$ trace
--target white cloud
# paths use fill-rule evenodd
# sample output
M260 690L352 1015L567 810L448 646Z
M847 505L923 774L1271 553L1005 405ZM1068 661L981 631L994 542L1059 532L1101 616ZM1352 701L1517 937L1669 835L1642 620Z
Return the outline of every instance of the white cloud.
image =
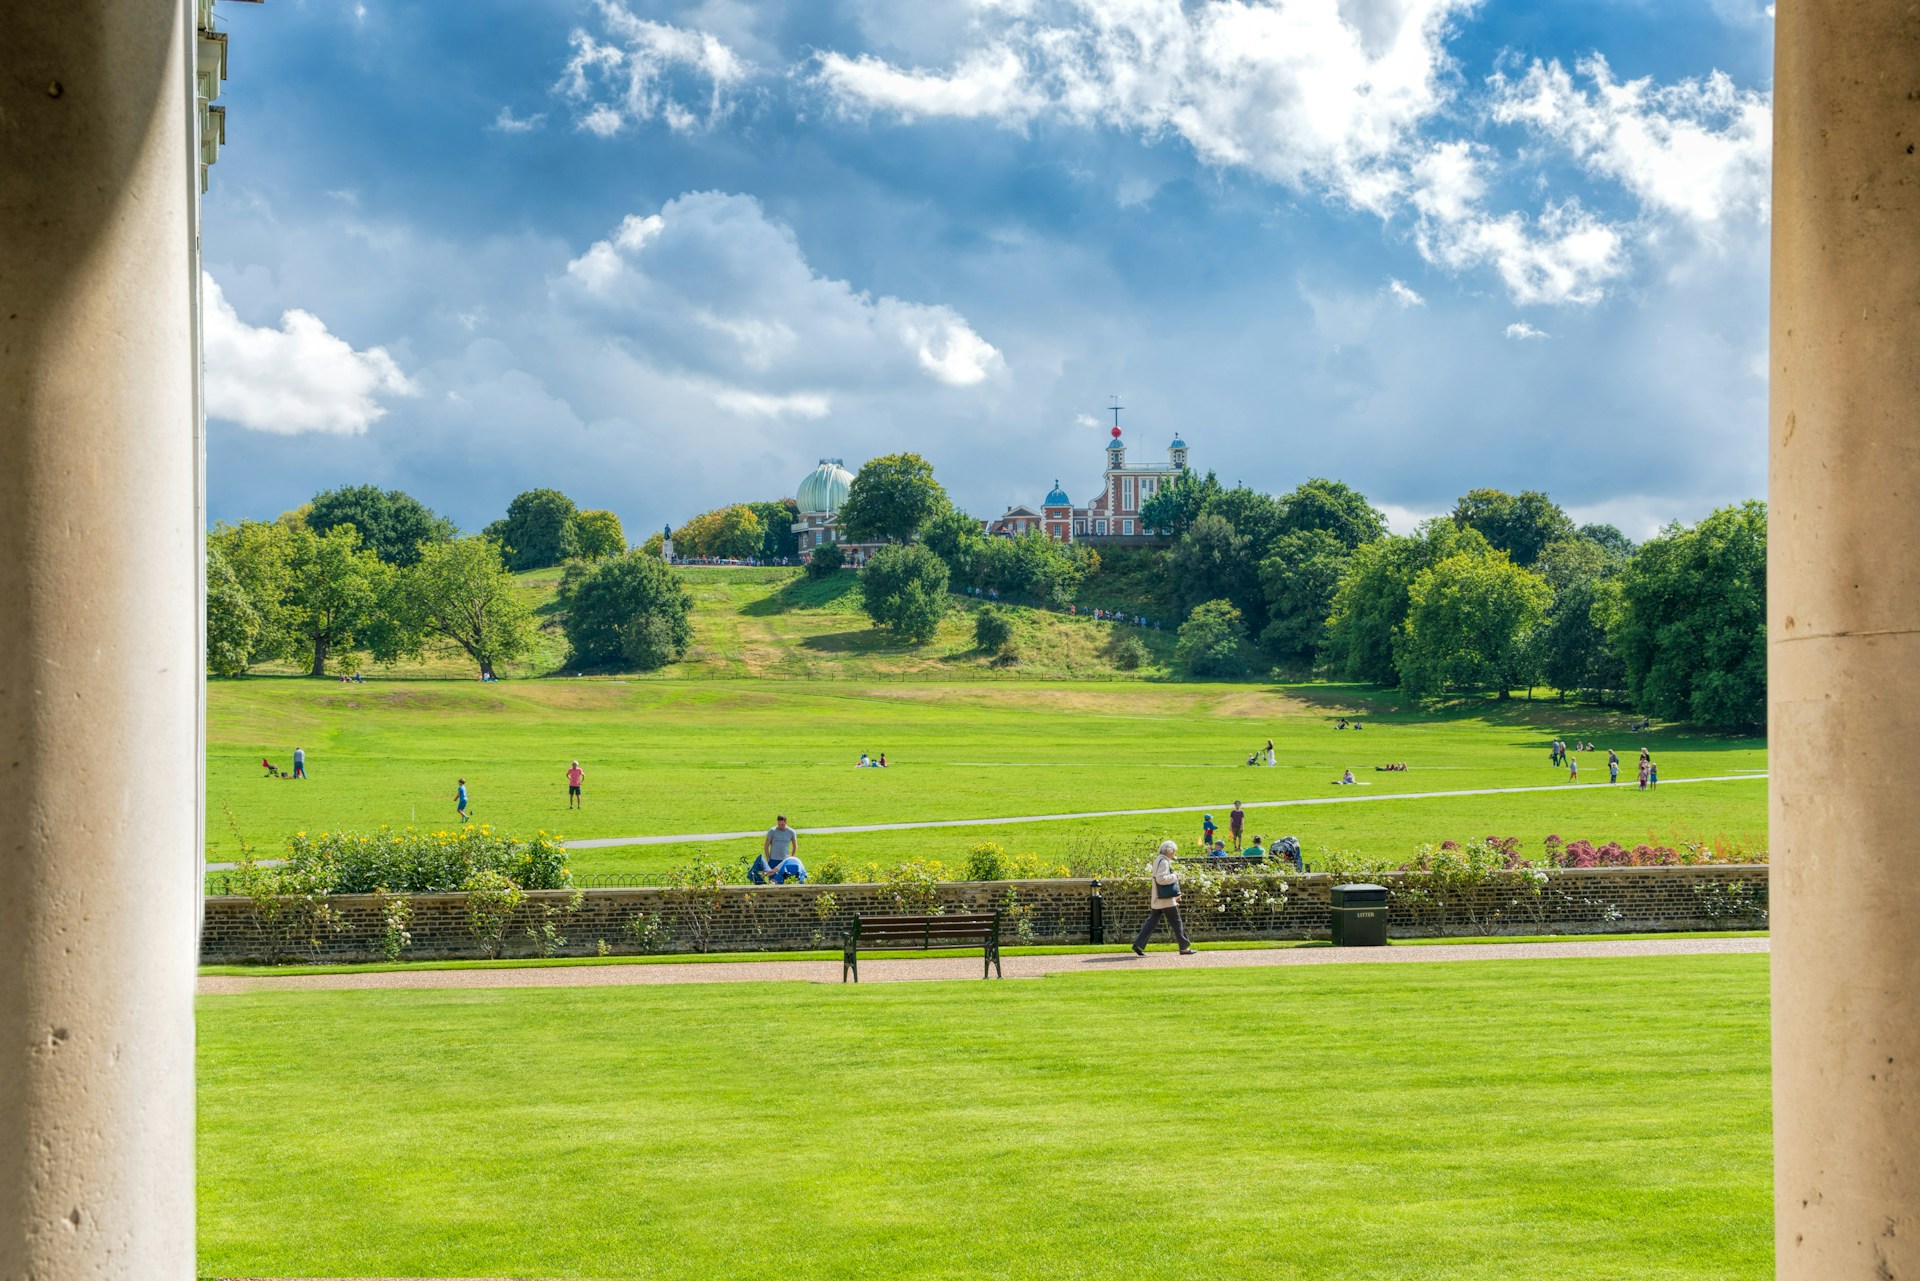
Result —
M1557 142L1591 172L1618 182L1647 208L1700 226L1739 216L1765 220L1768 211L1771 145L1771 108L1768 94L1738 89L1724 72L1659 87L1647 78L1619 83L1604 58L1596 54L1575 64L1578 73L1592 82L1592 91L1581 88L1559 62L1535 62L1518 82L1494 76L1494 120L1521 124Z
M1576 201L1547 205L1537 219L1513 212L1494 215L1484 210L1486 151L1470 143L1455 141L1436 144L1412 166L1414 186L1411 199L1417 215L1416 244L1426 259L1458 271L1485 264L1498 271L1513 301L1523 305L1596 303L1604 294L1606 284L1626 269L1625 239L1619 229L1585 212Z
M1391 533L1404 536L1413 534L1424 521L1448 514L1444 511L1418 509L1390 503L1376 502L1375 506L1382 514Z
M555 90L576 108L576 127L606 138L633 126L658 119L676 132L694 132L710 127L731 112L735 94L754 72L752 64L711 33L637 18L622 0L597 0L596 8L605 39L581 27L570 32L571 55Z
M1508 324L1504 330L1505 338L1522 341L1548 339L1552 336L1525 321L1519 321Z
M503 105L499 110L491 126L493 130L506 134L522 134L529 133L539 128L545 119L545 113L535 113L525 117L516 117L510 107Z
M974 387L1004 373L1003 355L951 307L865 293L813 271L790 228L769 218L753 197L698 191L680 196L653 214L627 216L612 234L573 259L552 286L556 301L578 321L611 336L653 367L680 371L731 412L752 416L822 417L834 392L852 395L930 381L956 388Z
M1042 115L1184 139L1207 164L1247 168L1288 184L1322 183L1356 206L1385 212L1401 184L1393 163L1415 131L1445 103L1443 41L1450 20L1472 9L1475 0L1381 0L1364 6L1338 0L1284 0L1273 5L1234 0L1046 0L1042 3L981 6L976 24L982 40L945 71L902 68L867 54L853 59L830 51L819 58L815 79L843 111L993 119L1018 126Z
M255 430L287 435L315 432L358 436L387 412L380 397L419 395L419 390L382 347L359 351L331 332L319 318L301 309L284 311L279 329L252 326L241 320L211 275L203 275L204 307L205 394L208 416L229 420Z
M1401 308L1426 307L1426 301L1424 297L1405 283L1396 278L1391 278L1388 284L1388 293Z

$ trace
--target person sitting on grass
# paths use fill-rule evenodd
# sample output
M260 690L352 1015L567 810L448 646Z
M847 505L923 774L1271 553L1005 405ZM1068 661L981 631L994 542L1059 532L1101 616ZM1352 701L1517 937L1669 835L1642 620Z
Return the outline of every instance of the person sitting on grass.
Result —
M790 880L803 884L807 882L807 873L800 859L795 855L790 854L772 869L772 879L774 884L785 884Z
M1336 781L1336 785L1356 785L1356 780L1350 768L1343 771L1343 777Z
M1225 842L1221 840L1216 839L1207 852L1209 857L1227 857L1227 852Z
M1262 843L1262 838L1258 833L1251 837L1251 842L1242 852L1241 856L1250 861L1263 861L1267 854Z
M770 860L768 854L764 851L754 859L747 872L747 877L750 884L757 885L767 884L774 873L778 860Z

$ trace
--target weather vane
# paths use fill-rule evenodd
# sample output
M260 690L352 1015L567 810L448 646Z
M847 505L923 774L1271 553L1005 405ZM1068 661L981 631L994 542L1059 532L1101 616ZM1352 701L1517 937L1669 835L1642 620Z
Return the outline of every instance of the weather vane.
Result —
M1115 434L1118 434L1120 412L1122 407L1120 393L1114 393L1111 398L1112 400L1111 411L1113 415L1113 425L1116 430Z

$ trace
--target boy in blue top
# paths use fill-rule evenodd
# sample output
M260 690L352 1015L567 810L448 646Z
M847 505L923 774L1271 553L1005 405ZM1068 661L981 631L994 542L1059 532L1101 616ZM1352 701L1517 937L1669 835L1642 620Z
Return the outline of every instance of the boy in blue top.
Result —
M464 778L458 780L456 799L457 812L463 824L472 820L469 811L469 800L467 787Z
M806 884L807 876L803 865L796 855L788 855L773 871L773 879L775 884L783 884L790 880Z

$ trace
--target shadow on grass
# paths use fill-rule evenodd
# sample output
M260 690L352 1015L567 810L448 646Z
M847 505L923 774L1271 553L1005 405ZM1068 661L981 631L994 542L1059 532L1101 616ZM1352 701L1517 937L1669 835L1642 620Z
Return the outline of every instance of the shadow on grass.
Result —
M824 579L810 579L803 576L785 582L778 590L742 605L738 612L748 617L769 617L800 610L833 610L837 612L850 612L858 608L860 593L857 575L843 571Z

